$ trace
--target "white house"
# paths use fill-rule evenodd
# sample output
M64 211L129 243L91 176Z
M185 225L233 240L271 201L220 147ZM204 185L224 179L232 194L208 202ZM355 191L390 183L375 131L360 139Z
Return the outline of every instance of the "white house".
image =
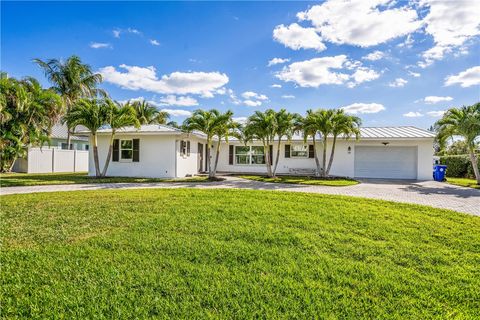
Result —
M360 178L408 179L432 180L433 133L426 130L410 127L361 127L361 139L338 139L330 175ZM112 159L107 172L108 176L157 177L183 177L207 171L207 152L205 135L197 132L187 133L182 130L163 125L144 125L139 128L127 127L117 131ZM221 141L218 171L222 173L266 173L265 160L260 142L245 144L235 139L230 139L228 145L225 141ZM313 148L311 138L305 143L303 137L297 135L290 140L281 142L277 174L313 174L316 168L313 153ZM98 131L98 145L100 165L104 163L107 154L110 135L110 129L103 129ZM93 153L90 148L89 165L89 174L94 176ZM277 142L271 148L274 162L277 154ZM321 159L322 143L317 140L317 152ZM211 149L212 165L214 161L215 149ZM328 146L330 150L332 144L330 137Z

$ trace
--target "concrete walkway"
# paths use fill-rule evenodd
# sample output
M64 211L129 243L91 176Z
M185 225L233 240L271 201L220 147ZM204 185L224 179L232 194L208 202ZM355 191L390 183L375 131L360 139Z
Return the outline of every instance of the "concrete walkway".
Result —
M206 183L112 183L90 184L54 185L0 188L1 195L47 192L94 190L117 189L160 188L193 188L206 189L225 188L281 191L314 193L352 196L424 205L466 213L480 216L480 190L462 187L431 181L415 181L365 180L360 184L352 186L342 187L318 186L270 183L247 180L237 177L227 176L225 181Z

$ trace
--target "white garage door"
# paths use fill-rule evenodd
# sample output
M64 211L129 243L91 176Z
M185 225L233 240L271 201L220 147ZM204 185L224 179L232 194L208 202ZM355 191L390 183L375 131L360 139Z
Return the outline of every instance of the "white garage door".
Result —
M355 149L354 171L355 177L362 178L380 178L403 179L417 179L417 147L400 147L382 146L377 147L357 146Z

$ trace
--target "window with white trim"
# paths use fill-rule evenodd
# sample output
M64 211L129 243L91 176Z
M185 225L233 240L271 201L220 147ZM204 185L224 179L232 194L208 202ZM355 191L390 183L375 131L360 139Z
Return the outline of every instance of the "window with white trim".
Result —
M308 145L298 144L294 144L292 145L291 146L291 157L294 158L308 158Z
M190 155L190 141L181 140L180 143L180 155L183 157L189 157Z
M133 159L133 140L129 139L130 140L120 140L120 158L121 160L130 161Z
M263 146L235 146L235 163L239 165L256 165L265 164L265 157L264 150Z

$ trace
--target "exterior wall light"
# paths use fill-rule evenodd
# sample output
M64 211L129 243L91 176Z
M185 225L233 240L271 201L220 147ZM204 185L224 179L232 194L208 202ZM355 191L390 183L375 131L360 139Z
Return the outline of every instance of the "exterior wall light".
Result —
M389 142L382 142L382 143L384 146L388 146L389 144Z
M348 154L351 154L351 146L348 146L347 151L348 149Z

